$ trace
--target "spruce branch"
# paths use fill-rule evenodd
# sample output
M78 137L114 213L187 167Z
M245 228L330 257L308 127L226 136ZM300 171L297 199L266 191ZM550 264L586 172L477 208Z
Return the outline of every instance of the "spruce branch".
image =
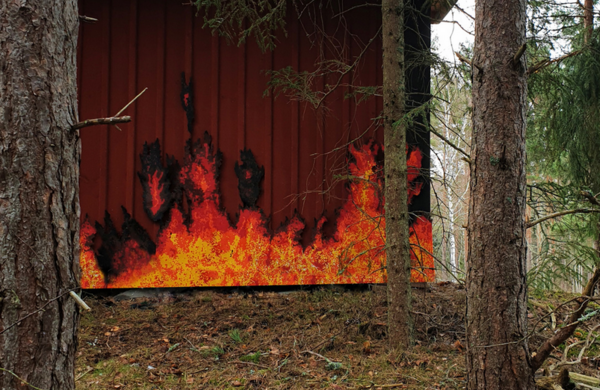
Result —
M566 215L577 214L600 213L600 209L589 209L579 208L577 209L567 210L554 213L545 216L536 220L532 221L526 223L526 228L528 229L534 226L547 220L557 218Z
M577 50L554 59L545 59L531 66L527 70L527 75L530 75L536 73L545 68L553 64L558 63L568 58L576 56L584 52L583 48L582 50Z

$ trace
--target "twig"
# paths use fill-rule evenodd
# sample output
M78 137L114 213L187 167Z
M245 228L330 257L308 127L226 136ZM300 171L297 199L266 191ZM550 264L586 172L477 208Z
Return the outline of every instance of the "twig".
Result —
M470 162L470 155L464 150L453 143L441 134L431 127L430 131L434 134L451 147L459 152L464 155L467 160L468 158L468 162Z
M84 376L95 369L93 367L92 368L91 366L88 370L78 375L76 379L75 378L76 383L78 381Z
M598 200L594 195L587 191L580 191L581 195L586 198L589 202L597 206L600 206L600 202Z
M124 116L122 117L116 117L100 118L88 120L83 121L76 124L71 127L71 130L75 130L90 126L98 125L122 123L126 123L131 121L131 116Z
M83 15L79 15L79 20L83 22L90 23L94 23L98 21L98 19L91 17L90 17Z
M525 42L524 44L520 46L518 50L515 54L512 60L512 61L514 65L518 64L521 58L525 52L527 45Z
M329 363L335 363L335 362L320 354L314 352L312 351L306 350L300 353L303 354L308 353L317 356L321 358Z
M322 104L325 100L332 92L338 88L341 82L345 75L349 73L353 69L354 69L368 49L373 41L378 37L383 27L380 27L376 34L369 41L362 50L353 63L344 70L340 75L336 83L333 87L330 87L328 91L324 93L321 98L315 106L315 109L319 109Z
M405 386L407 385L401 383L389 384L378 384L372 383L372 384L368 386L364 386L364 385L359 386L359 389L363 389L382 388L393 388Z
M592 377L580 374L573 372L569 372L569 376L571 380L578 383L582 383L587 385L596 387L600 386L600 380L597 378Z
M23 379L21 378L11 371L0 367L0 371L2 371L6 372L10 374L16 378L23 383L36 390L43 390L33 385L32 385Z
M460 61L467 64L472 67L472 61L462 55L458 52L455 52L455 54Z
M527 76L537 72L542 69L554 63L556 63L560 62L565 59L575 56L582 53L584 51L582 50L579 50L572 52L552 60L548 59L545 59L535 64L528 68L527 72Z
M70 291L69 293L70 295L76 302L81 308L87 311L91 311L91 308L77 295L74 291Z
M199 351L191 341L185 337L183 337L192 347L194 351Z
M526 223L526 228L528 229L534 226L547 220L559 217L565 215L583 213L581 214L594 213L600 213L600 210L596 209L574 209L553 213L539 219Z
M457 4L455 4L454 7L455 8L471 19L471 20L475 21L475 18L470 14L463 9Z
M110 125L114 125L120 131L122 130L115 124L120 123L126 123L131 121L131 116L125 116L119 117L120 113L121 114L149 88L147 87L143 90L130 101L120 110L114 116L105 118L100 118L82 121L72 126L70 130L76 130L85 127L97 125L103 125L107 124Z
M113 116L116 117L117 117L127 108L136 100L147 90L148 90L148 87L147 87L143 90L137 95L128 103L118 112Z
M598 324L589 331L587 336L585 340L581 340L573 343L566 346L561 360L555 364L550 366L548 370L552 371L559 367L578 364L582 362L583 356L586 350L595 344L599 336L593 336L594 332L600 328L600 324ZM569 352L572 348L581 344L585 344L581 348L579 352L576 360L572 361L568 361Z
M237 364L250 365L255 366L266 369L270 370L272 368L267 366L266 366L250 362L238 361L233 361L230 363Z
M343 331L344 330L342 330L337 333L327 338L312 348L312 349L316 349L315 350L319 348L328 341L329 341L340 335Z
M27 318L43 310L46 306L52 302L57 300L62 297L68 294L74 290L69 290L64 293L56 297L49 300L43 305L38 309L26 315L4 329L4 330L0 331L0 335L4 333Z

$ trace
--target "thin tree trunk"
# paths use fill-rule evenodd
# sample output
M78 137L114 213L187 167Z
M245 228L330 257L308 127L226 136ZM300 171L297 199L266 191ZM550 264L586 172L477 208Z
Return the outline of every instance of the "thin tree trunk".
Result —
M80 277L78 258L79 204L79 167L80 145L78 131L70 131L71 125L77 122L76 48L78 32L77 1L73 0L0 1L0 346L0 367L11 372L37 388L62 390L74 388L74 364L78 316L74 301L67 293L78 286ZM5 371L0 371L0 389L24 389L29 387ZM43 310L23 319L27 315L43 307Z
M476 4L475 42L473 64L473 146L470 183L469 230L469 254L467 280L467 351L468 389L535 389L527 341L526 245L524 224L526 185L525 162L525 143L526 67L524 57L517 55L525 46L526 0L478 0Z
M388 316L390 345L393 347L408 348L412 342L410 264L407 193L406 130L406 126L401 121L404 114L405 93L404 74L404 0L382 0L383 69L384 133L385 155L385 206L386 228L386 245L388 284Z
M593 29L594 14L593 11L593 0L585 0L584 3L584 41L587 45L592 37Z

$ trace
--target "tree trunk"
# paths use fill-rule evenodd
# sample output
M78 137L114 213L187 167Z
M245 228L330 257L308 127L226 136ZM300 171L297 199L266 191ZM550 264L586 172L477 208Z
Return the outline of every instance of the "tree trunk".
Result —
M386 255L387 259L388 291L388 324L390 344L393 347L408 348L412 342L411 300L409 231L407 182L406 139L406 125L402 122L405 102L404 63L404 7L403 0L382 0L383 68L384 136L385 156L384 168L385 174Z
M29 389L22 381L43 389L73 389L76 334L79 318L74 301L67 293L77 287L80 279L78 234L79 230L79 171L80 145L78 131L71 131L70 126L77 122L76 50L78 31L77 0L0 1L0 346L0 389ZM21 379L16 379L8 370Z
M592 37L593 29L594 14L593 12L594 0L585 0L584 3L584 41L587 45Z
M526 336L527 332L526 251L524 218L526 189L525 154L526 64L522 55L525 42L526 0L478 0L476 4L475 42L473 64L473 146L470 184L469 229L469 253L467 283L467 351L468 389L535 389Z

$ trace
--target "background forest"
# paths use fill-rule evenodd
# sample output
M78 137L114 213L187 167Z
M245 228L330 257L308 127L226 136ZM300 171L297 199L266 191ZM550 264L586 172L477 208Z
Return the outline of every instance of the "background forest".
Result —
M598 103L600 88L600 56L597 30L593 26L597 9L587 10L593 2L529 1L528 6L527 58L528 64L527 172L528 189L527 216L530 226L527 230L527 244L528 284L536 289L557 289L579 293L598 264L598 217L595 198L600 191L600 154ZM448 59L448 42L440 38L433 46L440 56L433 73L432 92L435 97L432 104L432 200L434 227L434 250L441 264L438 276L445 281L464 280L467 247L466 230L469 196L469 157L472 132L471 113L471 68L472 44L467 41L456 48L455 59ZM459 4L452 12L453 18L447 21L463 34L474 32L469 4Z

